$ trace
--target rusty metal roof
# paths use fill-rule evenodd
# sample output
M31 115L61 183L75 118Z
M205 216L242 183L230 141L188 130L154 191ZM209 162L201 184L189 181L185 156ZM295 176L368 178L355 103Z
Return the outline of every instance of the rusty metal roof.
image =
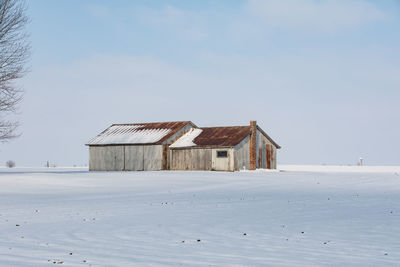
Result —
M183 136L170 146L172 148L197 147L232 147L238 144L250 134L250 126L231 126L229 127L207 127L199 128L198 130L190 131ZM258 125L257 128L277 149L281 148L278 144L273 141Z
M231 127L207 127L201 128L202 132L195 138L194 137L193 143L197 146L220 146L227 147L234 146L241 142L245 138L249 135L250 131L250 126L233 126Z
M166 122L144 123L120 124L114 124L109 127L90 141L89 141L87 145L107 145L130 144L161 144L173 135L182 128L189 123L194 127L196 127L192 122L188 121L181 121L179 122Z
M165 122L143 123L119 124L114 124L89 141L87 145L99 145L154 144L161 144L172 136L182 128L190 123L192 127L198 129L197 131L189 132L179 139L189 139L187 140L181 140L183 143L176 146L172 145L171 148L178 147L192 146L197 147L232 147L238 144L250 134L250 126L211 127L207 127L199 128L190 121L182 121L178 122ZM257 128L276 148L280 148L258 125Z

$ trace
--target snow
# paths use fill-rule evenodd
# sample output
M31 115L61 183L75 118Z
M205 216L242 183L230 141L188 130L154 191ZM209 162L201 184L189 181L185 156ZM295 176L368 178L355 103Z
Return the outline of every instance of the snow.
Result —
M58 264L64 266L262 266L398 266L400 259L400 167L376 167L372 170L367 167L321 166L279 166L281 171L207 172L162 171L158 172L89 172L84 168L28 168L0 169L0 266L44 266Z
M92 145L117 144L138 144L155 143L171 132L171 129L141 129L145 125L113 125L105 131L94 138L87 144Z
M400 173L400 166L356 166L344 165L340 166L330 165L280 165L279 168L282 171L294 171L317 172L328 172L361 173Z
M186 133L171 145L169 146L173 148L184 147L189 147L197 145L193 142L196 137L200 135L203 130L201 129L196 128L192 128Z

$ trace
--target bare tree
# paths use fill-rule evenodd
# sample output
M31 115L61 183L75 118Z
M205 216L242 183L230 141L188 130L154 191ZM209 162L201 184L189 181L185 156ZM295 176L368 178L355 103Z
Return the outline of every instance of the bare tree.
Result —
M12 160L8 160L6 163L6 167L11 168L15 167L15 162Z
M26 14L26 5L24 0L0 0L0 142L4 142L9 140L18 136L15 132L19 122L7 120L6 116L16 112L20 101L22 100L22 90L14 83L26 73L25 65L29 56L30 46L25 28L29 20Z

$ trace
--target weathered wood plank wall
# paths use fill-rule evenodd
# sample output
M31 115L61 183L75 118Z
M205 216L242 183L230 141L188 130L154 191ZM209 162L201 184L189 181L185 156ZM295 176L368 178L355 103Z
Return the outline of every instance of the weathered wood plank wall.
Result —
M116 171L124 169L124 146L111 146L109 147L90 147L89 150L90 159L89 164L89 170L94 171Z
M236 145L234 153L235 167L234 169L237 170L249 169L250 164L250 160L249 149L250 149L249 136L248 136L237 145Z
M257 168L276 169L276 149L274 145L259 131L257 129Z
M127 170L131 171L152 170L162 170L162 161L163 149L162 145L148 145L146 146L90 146L89 149L90 158L89 165L89 170L94 171L122 171Z
M230 148L212 149L210 148L187 148L183 149L170 149L171 166L171 170L211 170L230 171L234 171L234 150ZM227 151L228 156L225 158L217 158L217 151Z

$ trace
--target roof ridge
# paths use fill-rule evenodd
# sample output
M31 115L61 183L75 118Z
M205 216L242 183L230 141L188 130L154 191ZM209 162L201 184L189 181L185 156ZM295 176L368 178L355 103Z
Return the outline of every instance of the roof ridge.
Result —
M200 129L209 128L226 128L241 127L251 127L248 125L243 125L239 126L213 126L203 127L199 127Z
M190 123L188 122L193 123L190 121L165 121L161 122L149 122L133 123L115 123L111 124L111 126L118 125L140 125L153 124L170 123Z

